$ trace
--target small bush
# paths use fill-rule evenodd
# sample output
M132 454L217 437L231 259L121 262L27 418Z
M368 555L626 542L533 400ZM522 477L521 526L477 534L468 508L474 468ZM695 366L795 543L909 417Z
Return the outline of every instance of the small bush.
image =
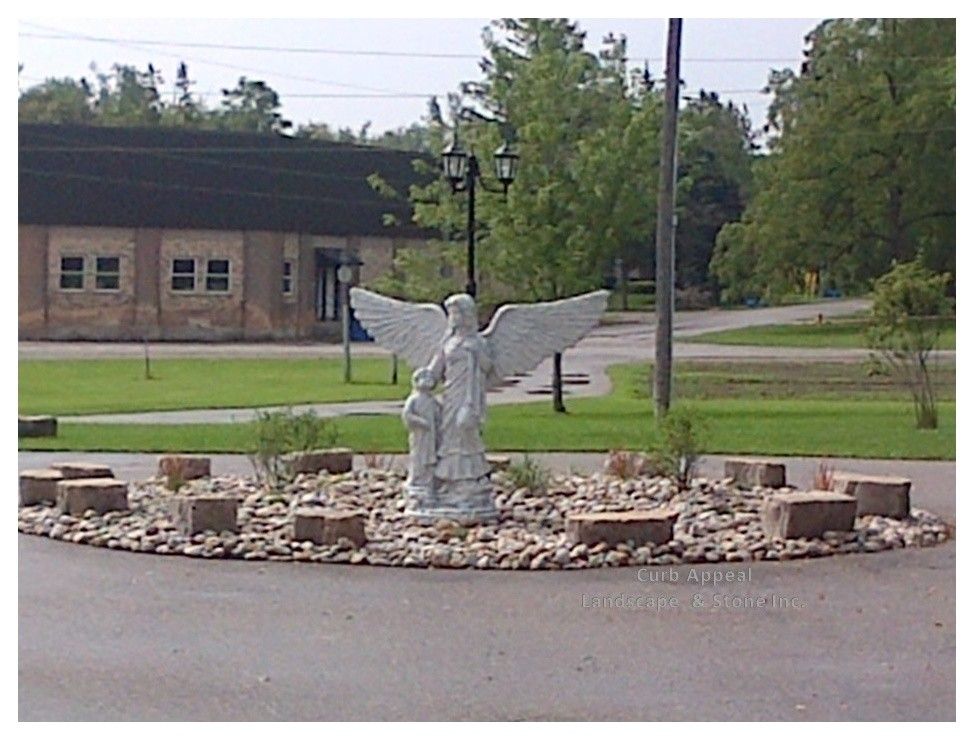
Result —
M255 426L256 430L254 446L249 457L259 479L272 488L277 488L291 480L291 473L283 457L289 453L307 451L318 448L335 446L338 434L333 421L319 417L313 410L297 414L288 409L283 411L257 411Z
M875 281L872 306L867 337L876 358L888 366L892 372L910 391L914 406L916 427L920 429L935 429L938 425L938 414L932 378L932 353L937 346L941 332L950 325L953 308L948 293L952 277L948 274L936 274L924 267L921 258L895 265L890 271Z
M645 458L642 454L624 450L612 450L608 454L603 467L606 474L622 479L629 479L638 476L641 472Z
M603 467L604 473L624 480L647 475L652 476L669 474L669 468L662 466L656 454L648 454L623 450L614 450L609 452Z
M832 490L834 467L825 461L820 461L817 466L814 472L812 486L813 490L827 491Z
M395 461L393 455L384 455L376 453L363 453L363 464L365 468L390 471L394 468Z
M522 462L512 462L505 473L509 479L516 488L527 488L530 492L535 493L542 491L547 487L550 476L549 470L534 458L524 454Z
M170 460L166 470L165 479L165 487L174 493L179 491L186 482L185 472L186 462L180 458L176 458Z
M658 467L661 473L674 478L680 486L687 487L694 476L697 463L704 449L707 430L705 421L700 415L684 407L674 407L658 424L658 442L650 453L650 462Z

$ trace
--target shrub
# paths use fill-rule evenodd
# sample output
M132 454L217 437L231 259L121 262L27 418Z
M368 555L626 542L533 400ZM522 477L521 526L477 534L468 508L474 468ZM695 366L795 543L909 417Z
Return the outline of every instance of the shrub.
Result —
M623 450L614 450L609 452L603 467L604 473L624 480L646 475L669 475L669 468L661 464L656 453L648 454Z
M628 479L636 477L641 473L645 460L645 456L641 454L625 450L612 450L608 454L603 467L606 474L622 479Z
M522 462L512 462L505 473L509 479L516 488L525 488L534 493L542 491L546 488L551 474L548 469L534 458L524 454Z
M283 458L289 453L306 451L322 447L335 446L338 435L333 421L319 417L312 409L298 415L288 408L282 411L258 411L256 415L254 445L249 456L258 478L271 488L276 488L291 480L292 475Z
M919 258L914 261L895 265L892 270L876 280L874 287L874 299L867 336L876 358L888 366L894 375L909 388L913 401L917 429L935 429L938 423L937 410L931 377L930 356L938 341L941 332L950 319L951 303L947 294L951 279L949 274L936 274L924 267Z
M365 468L390 471L395 467L395 458L391 455L386 455L375 453L363 453L363 464Z
M182 458L174 458L170 460L165 473L165 487L174 493L179 491L186 481L185 473L186 463Z
M658 467L661 473L674 478L681 487L687 487L694 475L698 460L705 447L706 423L700 415L684 407L674 407L658 423L658 440L656 446L650 451L650 461Z
M813 490L827 491L832 490L832 485L834 469L832 465L825 461L820 461L817 466L814 472L812 486Z

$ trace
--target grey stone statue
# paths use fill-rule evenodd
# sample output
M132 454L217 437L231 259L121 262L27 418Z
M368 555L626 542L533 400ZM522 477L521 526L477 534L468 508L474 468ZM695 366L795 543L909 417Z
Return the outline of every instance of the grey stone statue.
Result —
M467 522L491 520L497 516L481 432L486 415L486 392L509 376L531 370L546 357L574 345L594 327L605 310L609 293L601 290L562 300L532 304L509 304L498 309L486 330L478 331L475 301L467 294L452 295L445 301L446 313L438 304L405 302L359 288L351 288L350 299L357 318L378 343L416 368L412 390L401 415L410 435L410 470L407 485L410 502L408 512L424 520L443 518ZM438 398L431 393L438 383L442 389Z

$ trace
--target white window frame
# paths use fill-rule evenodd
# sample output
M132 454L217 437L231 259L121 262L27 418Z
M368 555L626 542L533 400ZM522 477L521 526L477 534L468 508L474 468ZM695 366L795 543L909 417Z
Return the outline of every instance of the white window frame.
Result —
M96 292L115 293L121 291L121 272L122 260L121 255L98 255L94 257L94 281L93 285ZM102 259L115 259L117 262L117 270L113 272L107 271L98 271L98 261ZM112 288L102 288L98 286L98 280L99 276L114 276L116 279L116 287Z
M232 260L228 257L205 258L203 281L203 289L208 294L230 294L232 286ZM212 262L226 262L227 268L226 273L211 273L210 268ZM210 288L209 283L211 278L218 279L226 279L226 288L220 289Z
M294 271L295 262L291 259L284 259L282 263L282 295L292 298L295 294L294 287L295 269Z
M59 254L59 258L58 287L60 291L69 292L83 292L85 288L86 259L85 255L79 254L68 253L66 254ZM62 282L64 275L81 276L81 287L65 287ZM81 269L65 271L63 268L65 259L81 259Z
M196 292L198 283L197 276L197 258L193 257L181 256L179 257L174 257L170 260L169 291L173 293L183 294ZM188 288L175 288L173 282L176 277L191 277L193 281L192 287ZM193 266L192 272L175 272L176 261L188 261L192 262Z

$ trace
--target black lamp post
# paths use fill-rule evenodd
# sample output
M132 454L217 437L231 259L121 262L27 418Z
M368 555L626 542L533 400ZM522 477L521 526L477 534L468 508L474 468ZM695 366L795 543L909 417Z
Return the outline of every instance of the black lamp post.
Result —
M516 174L518 156L505 141L494 153L495 176L502 186L501 190L488 186L481 177L478 160L474 153L461 149L456 131L451 142L442 152L442 165L444 174L456 193L466 190L468 198L467 245L467 281L466 292L474 298L476 294L475 263L475 183L479 182L486 191L506 194Z

